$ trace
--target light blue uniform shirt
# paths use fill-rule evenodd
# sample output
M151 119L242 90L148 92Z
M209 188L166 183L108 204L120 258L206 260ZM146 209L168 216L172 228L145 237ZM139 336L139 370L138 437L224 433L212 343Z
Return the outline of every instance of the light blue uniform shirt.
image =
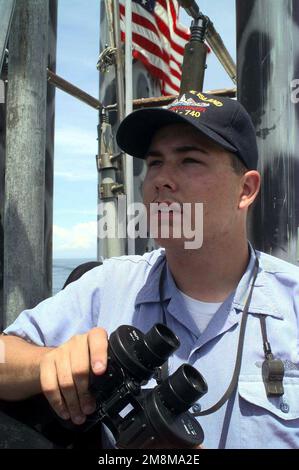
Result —
M224 406L213 414L197 418L205 432L204 448L299 448L299 268L269 255L257 251L260 266L250 305L245 337L242 364L237 389ZM159 279L165 260L164 250L159 249L141 256L130 256L108 259L99 267L94 268L55 296L44 301L33 309L22 312L13 324L6 329L4 333L17 335L38 345L58 346L76 334L82 334L96 326L104 327L110 335L121 324L132 324L146 333L154 324L163 320L159 299ZM165 307L167 324L180 339L181 345L169 361L169 373L174 372L183 362L188 362L198 369L208 383L208 392L199 402L203 411L212 406L224 395L231 381L235 364L241 316L249 290L249 283L254 264L254 253L251 247L250 262L235 292L231 294L219 308L203 333L197 337L196 319L189 314L169 269L163 282L163 300ZM283 397L268 398L262 381L261 366L264 359L263 343L259 318L262 314L266 319L267 333L274 356L284 361L285 369ZM152 379L150 386L156 385Z

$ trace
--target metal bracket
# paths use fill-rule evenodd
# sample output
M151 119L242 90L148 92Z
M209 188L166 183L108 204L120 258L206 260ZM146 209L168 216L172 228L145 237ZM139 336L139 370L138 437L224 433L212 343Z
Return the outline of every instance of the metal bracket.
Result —
M102 73L106 73L109 69L109 67L115 64L115 57L117 50L117 48L107 46L102 52L99 57L97 64L97 70L98 70Z
M99 156L96 157L97 163L97 168L99 172L101 172L108 169L112 169L117 170L117 166L114 165L113 162L115 159L112 154L106 153L104 153Z
M101 199L108 199L113 198L118 194L123 194L124 185L111 182L107 183L102 183L100 187L100 195Z
M12 20L15 8L16 0L0 0L0 72L1 72L4 59L6 51L6 48L9 36L11 25Z

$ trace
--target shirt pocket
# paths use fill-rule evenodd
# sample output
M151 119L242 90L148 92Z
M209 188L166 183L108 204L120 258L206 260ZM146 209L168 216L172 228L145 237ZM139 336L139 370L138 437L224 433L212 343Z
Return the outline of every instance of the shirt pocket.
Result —
M261 376L240 376L238 388L240 415L240 440L241 448L273 449L294 448L299 448L299 375L285 377L283 382L284 388L284 395L281 397L267 397L264 385Z

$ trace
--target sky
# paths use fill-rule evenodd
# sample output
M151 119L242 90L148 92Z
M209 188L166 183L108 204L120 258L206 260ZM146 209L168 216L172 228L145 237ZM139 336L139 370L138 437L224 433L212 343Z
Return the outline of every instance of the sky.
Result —
M81 258L96 259L97 181L97 174L95 157L97 153L97 133L98 115L96 110L57 89L56 94L54 182L53 258ZM100 20L100 0L58 0L57 65L56 73L98 99L99 93L99 78L96 66L99 54ZM234 60L236 60L235 33L235 0L198 0L197 2L202 12L210 17ZM209 53L207 70L205 76L204 90L230 88L234 85L214 55ZM182 10L179 18L184 25L190 26L191 18Z

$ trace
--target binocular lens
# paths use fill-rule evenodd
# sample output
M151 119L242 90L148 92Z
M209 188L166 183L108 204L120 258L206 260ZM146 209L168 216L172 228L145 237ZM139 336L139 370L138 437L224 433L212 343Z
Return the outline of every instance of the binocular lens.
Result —
M178 413L186 411L201 397L207 392L208 388L204 379L200 373L193 367L187 364L183 364L181 367L158 387L158 392L163 403L170 409L174 409Z
M155 324L144 336L143 341L138 342L136 348L139 357L144 363L149 364L153 367L158 367L162 365L175 350L179 347L180 343L176 335L166 326L162 324Z

